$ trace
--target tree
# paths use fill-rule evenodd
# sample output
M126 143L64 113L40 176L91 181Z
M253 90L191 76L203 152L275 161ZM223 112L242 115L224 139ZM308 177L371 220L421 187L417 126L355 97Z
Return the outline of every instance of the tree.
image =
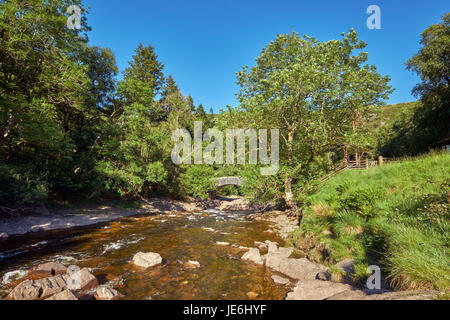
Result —
M293 191L293 184L299 185L299 191L311 180L324 172L326 160L325 153L337 144L342 143L356 108L362 109L370 105L381 103L381 99L386 98L389 91L387 84L389 78L380 76L374 66L365 65L367 58L367 52L354 52L362 49L366 46L364 42L358 40L356 32L352 30L340 40L320 42L314 38L305 36L301 38L296 33L280 35L263 49L253 68L244 67L237 75L241 89L238 97L240 108L248 113L253 126L266 129L279 128L282 139L280 154L281 167L279 174L284 183L283 198L288 209L296 212L298 208Z
M1 8L0 31L0 119L1 126L0 135L0 147L4 144L18 124L25 123L24 119L31 113L40 112L51 117L50 113L55 111L55 107L60 108L79 109L78 97L83 95L83 87L86 83L87 78L82 66L73 58L73 53L81 49L87 41L86 37L81 35L90 29L83 17L80 30L69 30L65 25L68 18L63 14L69 5L78 5L83 12L87 11L79 0L65 1L59 0L50 2L42 0L31 0L29 1L4 1L0 3Z
M126 196L133 197L156 192L164 187L168 175L162 159L164 154L162 148L163 142L167 137L158 126L166 115L162 106L154 99L164 86L163 64L159 62L152 46L143 47L140 43L129 66L124 73L124 79L118 85L118 104L119 110L118 115L113 118L109 131L109 136L102 146L100 150L103 159L97 164L97 171L107 179L106 188L116 191Z
M106 102L114 89L115 63L111 52L103 49L88 46L86 33L90 30L83 15L81 22L81 29L72 30L66 27L67 19L66 10L71 5L79 6L83 14L87 12L80 0L64 0L47 1L41 0L19 1L0 1L0 161L9 167L9 172L15 172L27 179L39 180L49 190L57 191L82 189L89 183L82 173L87 171L89 154L83 152L92 145L99 128L92 129L91 125L102 116L101 105Z
M421 44L423 45L419 52L407 62L407 69L417 73L421 78L422 82L414 87L413 94L421 98L421 105L417 110L414 117L414 122L416 126L416 135L420 135L426 147L430 147L441 141L445 141L450 142L450 89L449 91L450 80L450 13L446 13L442 18L441 23L433 25L426 29L422 34Z
M187 99L189 108L190 108L192 114L193 113L194 113L196 109L194 102L194 101L191 95L188 95Z

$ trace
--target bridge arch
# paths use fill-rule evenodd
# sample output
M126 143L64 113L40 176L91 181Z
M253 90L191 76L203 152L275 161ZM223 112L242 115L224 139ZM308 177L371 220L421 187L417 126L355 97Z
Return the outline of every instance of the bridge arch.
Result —
M210 200L214 200L215 199L217 194L217 190L230 185L241 186L243 185L243 180L239 177L235 176L232 176L228 177L223 177L215 178L216 180L215 189L209 191L209 196Z

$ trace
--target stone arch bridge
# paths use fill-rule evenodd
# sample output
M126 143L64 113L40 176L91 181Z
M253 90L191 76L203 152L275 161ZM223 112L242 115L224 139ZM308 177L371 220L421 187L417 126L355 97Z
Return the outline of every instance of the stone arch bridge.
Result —
M228 177L223 177L215 178L216 182L214 190L210 190L209 192L209 196L210 200L214 200L216 198L217 190L230 185L241 186L243 185L243 180L239 177L235 176L232 176Z

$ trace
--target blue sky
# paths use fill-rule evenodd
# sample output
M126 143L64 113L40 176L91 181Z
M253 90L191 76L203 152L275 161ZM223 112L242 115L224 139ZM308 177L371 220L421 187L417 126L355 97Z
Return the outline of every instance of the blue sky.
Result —
M450 2L446 0L369 0L344 0L340 1L322 0L309 1L299 0L240 0L210 0L206 1L186 0L87 0L90 10L88 21L93 30L89 35L91 44L111 48L115 53L120 71L125 68L139 42L152 45L165 67L165 75L171 74L184 94L191 94L196 104L202 103L207 112L211 106L216 112L227 105L236 106L235 94L238 90L235 73L245 65L252 66L263 47L278 35L294 31L315 37L322 41L339 38L341 33L354 27L361 39L368 43L369 63L377 65L380 74L391 76L391 85L397 90L390 96L389 104L416 100L411 94L411 89L421 79L405 69L405 61L419 50L420 33L429 25L439 22L442 15L450 10ZM366 10L369 5L378 5L381 9L382 30L369 30L366 26L367 15Z

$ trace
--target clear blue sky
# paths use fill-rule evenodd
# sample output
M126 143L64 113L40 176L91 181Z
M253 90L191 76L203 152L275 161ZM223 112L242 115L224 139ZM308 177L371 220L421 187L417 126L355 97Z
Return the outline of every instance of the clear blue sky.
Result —
M360 38L368 44L369 62L378 66L380 72L391 77L391 85L396 89L388 102L395 103L417 100L411 95L411 89L419 81L418 77L405 69L405 61L418 51L421 32L430 25L439 22L442 15L450 10L450 0L344 0L340 1L322 0L309 1L299 0L241 0L201 0L86 0L91 10L87 20L93 29L89 35L92 44L110 48L115 52L120 71L125 68L139 42L152 45L165 67L165 75L171 74L184 94L192 94L196 105L202 102L207 112L211 106L216 111L228 104L236 107L235 93L239 91L234 74L245 65L252 66L263 47L278 35L293 31L316 37L322 41L339 38L341 33L348 31L352 26L358 33ZM381 8L382 30L369 30L366 26L366 21L369 16L366 12L367 7L374 4Z

